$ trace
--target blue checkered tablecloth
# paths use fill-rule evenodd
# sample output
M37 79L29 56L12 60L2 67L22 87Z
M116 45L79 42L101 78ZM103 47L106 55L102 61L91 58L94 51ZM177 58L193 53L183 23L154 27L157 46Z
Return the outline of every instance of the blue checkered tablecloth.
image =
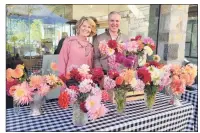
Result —
M191 90L193 91L186 90L185 95L184 93L181 97L181 99L186 101L190 103L194 106L194 118L193 116L194 120L193 118L194 122L194 131L198 131L198 90Z
M185 131L186 127L188 130L187 126L193 125L191 118L193 117L193 108L192 104L185 101L181 101L183 106L177 107L168 104L169 100L169 97L164 95L165 94L158 93L156 97L156 102L154 106L154 111L151 111L146 108L143 100L135 101L131 102L127 102L126 107L124 114L120 115L116 113L116 109L115 105L108 103L105 105L109 108L109 112L103 117L96 119L98 120L88 122L87 125L81 127L77 127L72 124L72 106L67 109L60 109L56 101L47 103L43 106L43 110L45 110L44 114L36 117L30 116L30 107L28 106L22 107L21 112L19 116L15 116L13 113L13 109L6 109L6 131L67 131ZM190 130L193 131L193 129Z

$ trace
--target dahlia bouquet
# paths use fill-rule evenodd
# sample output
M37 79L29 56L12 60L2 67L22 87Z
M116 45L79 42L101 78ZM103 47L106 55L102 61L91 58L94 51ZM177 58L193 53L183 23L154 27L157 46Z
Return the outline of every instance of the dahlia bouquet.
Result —
M170 82L166 85L163 87L169 87L174 95L180 95L184 93L185 91L185 87L187 86L191 86L194 82L195 78L197 75L197 66L192 64L189 64L185 66L183 66L172 64L170 64L163 67L163 68L167 76L164 76L170 79Z
M154 103L155 103L155 98L156 94L160 87L161 81L161 72L160 68L158 68L153 65L148 65L150 66L144 66L140 68L138 68L137 73L138 78L143 81L144 85L145 85L144 88L145 97L144 98L146 106L150 109L152 108Z
M180 99L181 93L182 95L185 91L186 86L191 86L194 82L195 78L197 75L197 66L193 64L189 64L185 66L176 65L174 64L169 64L171 65L167 65L164 67L166 72L168 72L167 77L168 78L169 76L170 81L168 82L170 83L165 86L166 91L170 94L172 98L170 102L172 104L177 105L181 105L180 101L177 99Z
M58 86L63 86L64 84L62 80L56 76L52 74L46 75L40 76L42 75L32 75L29 77L27 77L25 72L24 71L24 66L22 65L17 65L17 66L14 70L9 68L8 68L6 72L7 72L6 80L7 84L6 88L7 90L7 94L13 97L15 103L19 105L22 105L27 104L33 101L33 98L35 94L37 94L41 96L45 96L50 90Z
M78 120L83 119L80 114L86 114L93 120L94 120L105 115L108 110L101 102L103 99L103 93L96 83L97 83L101 80L100 78L102 74L103 71L102 71L98 68L90 70L88 65L83 64L78 68L73 68L70 72L68 77L73 78L79 83L75 85L70 85L66 87L64 91L60 94L58 103L61 108L68 108L69 104L72 104L76 109L74 109L73 116L73 121L76 126L77 122L81 122ZM78 107L79 113L76 111ZM76 117L79 116L78 118Z
M110 96L109 98L114 98L115 101L117 105L117 110L120 114L121 113L124 111L126 100L126 96L127 92L133 92L134 94L134 91L139 91L144 89L144 84L141 80L137 78L137 71L133 69L124 69L120 72L122 73L119 73L115 70L109 70L107 76L104 76L104 89L109 92ZM111 92L114 92L114 96L112 95L113 93Z
M14 88L11 87L15 85L16 85L20 83L21 83L26 80L27 76L24 70L24 65L18 64L15 69L8 68L6 71L6 91L8 96L12 96L13 94Z
M143 36L139 35L134 38L130 39L131 41L132 42L128 45L129 47L127 48L131 49L127 51L130 53L135 54L138 56L138 65L140 66L144 66L146 64L147 56L147 55L150 56L152 55L154 50L155 50L156 46L155 43L152 38L148 37L142 39L142 37ZM134 49L132 49L128 48L132 45L132 48L134 45Z
M101 82L102 77L103 79L104 73L102 69L103 68L98 68L90 69L90 67L88 65L84 64L79 67L75 66L74 65L68 73L67 72L65 76L64 74L59 75L59 79L60 77L63 81L64 82L68 84L68 86L73 85L77 85L85 79L92 79L94 82L95 83L99 85ZM72 85L71 83L67 83L67 82L71 82L72 79L73 81Z
M99 49L102 55L104 55L108 56L108 64L110 68L111 69L115 70L120 71L125 67L127 68L131 68L137 63L136 60L137 60L135 55L126 52L128 48L128 51L130 48L125 45L130 43L129 41L125 42L118 42L114 40L110 40L107 42L105 41L101 41L99 45Z

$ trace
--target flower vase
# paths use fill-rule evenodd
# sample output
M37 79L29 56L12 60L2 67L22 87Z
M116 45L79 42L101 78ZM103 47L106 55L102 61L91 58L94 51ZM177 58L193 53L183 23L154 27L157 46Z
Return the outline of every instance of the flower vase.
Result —
M42 111L42 105L43 105L45 101L45 97L43 96L38 95L40 94L34 94L33 99L33 100L34 101L30 102L31 114L30 112L31 116L37 116L43 114L41 113L45 113Z
M126 91L122 89L116 88L114 91L115 97L116 98L114 98L116 102L117 112L120 114L124 112L126 104Z
M147 94L149 93L144 93L144 99L146 107L151 110L153 107L153 106L155 103L156 94L152 95Z
M20 113L20 106L17 102L13 100L13 110L15 115L18 116Z
M169 103L175 106L181 106L182 105L179 99L179 96L177 95L172 95Z
M74 103L76 104L73 104L73 112L72 121L75 127L76 126L83 126L87 124L88 122L88 117L87 113L85 113L80 109L80 105L78 103Z
M145 86L144 95L144 101L146 106L149 110L153 110L153 106L155 103L156 95L157 91L157 87L156 86L152 86L148 85L150 86Z
M164 90L164 94L168 96L171 96L172 92L171 93L171 88L168 86L166 86Z
M181 106L182 105L179 99L180 99L181 96L173 93L171 88L170 88L168 85L165 89L168 96L170 96L170 99L169 104L176 106Z
M148 55L144 54L142 55L138 55L138 66L141 67L145 65L146 64L147 56Z

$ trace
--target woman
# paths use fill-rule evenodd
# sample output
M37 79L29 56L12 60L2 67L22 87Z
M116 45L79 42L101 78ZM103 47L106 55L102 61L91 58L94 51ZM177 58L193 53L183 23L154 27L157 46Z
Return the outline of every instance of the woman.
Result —
M62 75L60 74L66 75L72 68L74 66L78 67L82 65L82 64L86 64L90 66L92 69L93 59L93 49L92 44L87 41L87 37L90 37L95 35L96 33L96 25L94 21L91 18L87 17L83 17L77 22L76 27L77 36L70 37L64 40L63 46L59 54L59 59L58 66L59 74Z

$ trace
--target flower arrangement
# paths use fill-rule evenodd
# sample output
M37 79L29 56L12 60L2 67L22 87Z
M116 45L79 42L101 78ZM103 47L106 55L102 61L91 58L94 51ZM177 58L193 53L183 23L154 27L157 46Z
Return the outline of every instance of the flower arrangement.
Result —
M136 37L131 39L131 42L135 44L136 46L137 44L137 49L133 50L135 51L130 51L135 53L138 54L143 55L145 53L149 55L150 56L152 55L154 50L155 50L156 46L155 43L152 38L148 37L147 37L143 39L142 40L142 36L141 35L137 35Z
M7 75L6 78L7 88L6 86L7 92L7 94L13 97L15 102L19 105L22 105L27 104L33 101L33 97L35 94L39 94L41 96L45 96L49 91L55 87L60 86L61 86L64 84L62 80L56 76L51 74L42 76L40 75L31 75L29 78L24 71L24 65L16 65L18 66L14 69L8 68L6 71Z
M171 89L172 93L175 95L179 95L184 93L185 91L185 87L188 86L192 85L194 82L195 78L197 75L197 66L193 64L189 64L185 66L176 65L172 64L174 65L170 64L172 65L168 65L165 69L169 71L169 74L168 74L171 80L169 81L172 81L168 84Z
M101 53L102 54L108 56L108 64L110 68L110 71L108 71L108 76L104 76L104 89L108 91L113 90L115 94L115 101L120 104L124 103L126 99L126 96L125 96L128 91L135 91L145 90L146 93L152 96L151 101L153 101L153 97L155 100L155 95L158 89L160 81L160 70L163 66L163 65L159 63L160 59L161 58L157 55L153 55L153 61L146 62L147 55L150 56L153 54L153 50L155 50L155 44L152 38L149 37L142 39L142 36L139 35L129 41L123 42L115 42L117 41L109 40L108 42L104 41L100 42L99 49ZM120 98L122 102L118 102L119 101ZM138 68L138 64L140 67L142 68Z
M6 88L7 94L8 96L12 96L15 90L14 86L19 84L20 83L24 82L27 76L25 72L24 71L24 65L20 64L18 64L15 69L8 68L6 71Z
M109 92L114 92L114 98L117 105L117 111L120 113L122 113L124 109L126 100L126 93L132 91L132 92L145 89L144 88L144 84L141 80L137 78L137 71L133 69L124 69L119 73L118 71L114 70L109 70L107 76L104 76L104 86L105 91ZM112 98L112 93L110 94L110 98Z
M145 99L146 106L150 109L152 108L154 103L155 103L155 98L156 94L160 87L163 82L163 79L161 77L162 73L161 68L163 68L159 66L163 66L161 64L157 63L153 62L155 61L151 61L144 64L146 65L142 67L137 70L137 75L140 80L143 81L144 85L144 91L145 95L144 99Z
M120 71L125 68L123 67L129 68L133 68L134 66L135 70L138 66L143 66L146 64L147 56L146 58L147 55L150 56L153 54L153 50L155 50L156 46L152 38L148 37L142 39L142 36L139 35L134 38L130 39L129 41L123 42L117 42L114 40L109 40L107 43L105 40L100 42L99 47L99 49L102 55L104 55L108 56L108 64L110 68L110 69L114 69ZM159 56L154 56L155 60L159 61Z
M107 98L107 96L105 92L101 91L101 90L96 83L99 83L104 74L103 75L103 71L101 69L97 68L90 70L88 65L83 64L78 68L74 68L69 72L70 78L75 80L79 83L76 85L70 85L60 94L59 99L59 106L62 108L68 108L69 104L77 105L79 106L81 111L88 114L89 117L93 120L94 120L105 115L108 110L105 106L105 105L100 102L105 99L102 98L108 99Z
M108 64L110 68L111 69L119 71L123 69L124 67L128 68L132 68L133 66L136 62L136 58L133 54L129 54L125 51L132 49L126 47L126 43L121 42L117 42L114 40L110 40L107 42L104 40L105 41L101 41L99 45L99 49L102 55L104 55L108 56ZM127 41L128 44L132 42Z
M148 37L147 37L143 39L142 40L142 36L141 35L137 35L136 37L131 39L131 43L128 44L133 46L132 47L134 46L134 49L128 50L128 52L132 52L130 53L138 55L139 58L138 63L139 66L144 66L146 63L147 57L146 57L147 55L150 56L152 55L154 50L155 50L156 46L155 43L152 38ZM130 48L130 46L127 47Z

